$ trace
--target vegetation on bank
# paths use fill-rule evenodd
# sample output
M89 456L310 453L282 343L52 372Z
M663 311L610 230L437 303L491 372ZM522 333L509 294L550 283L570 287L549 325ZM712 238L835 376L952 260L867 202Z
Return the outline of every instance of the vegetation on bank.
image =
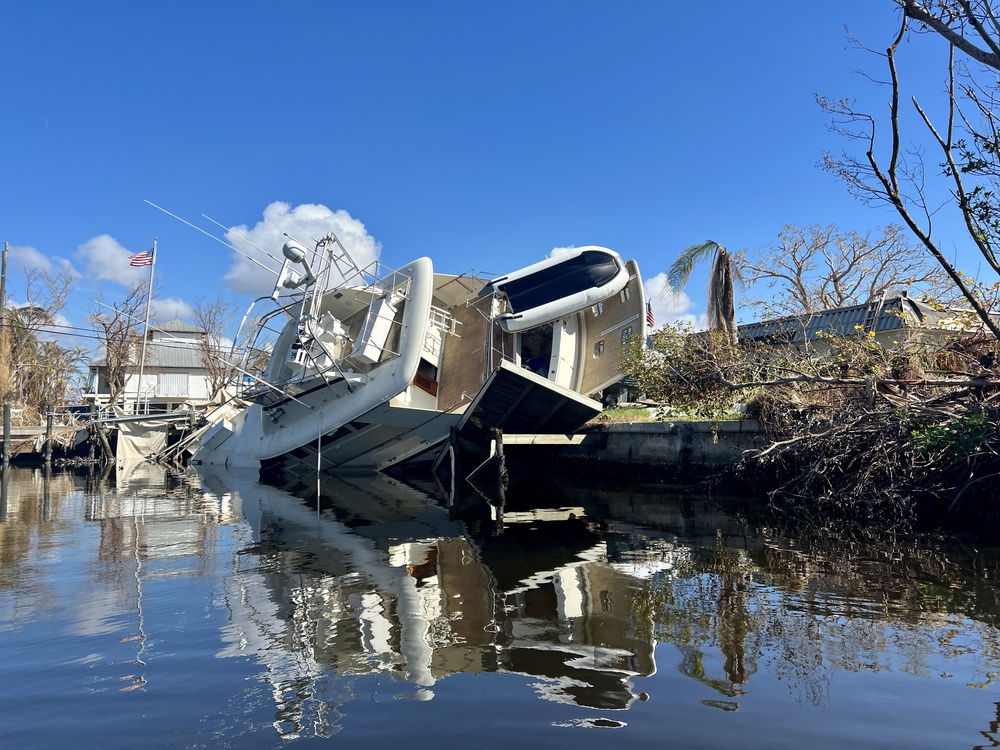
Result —
M968 520L994 514L994 483L1000 480L1000 381L992 364L1000 361L998 341L989 334L954 335L934 342L917 330L886 348L862 330L847 336L824 335L816 342L801 345L747 342L731 345L727 334L694 334L684 326L664 326L633 346L626 369L639 391L668 408L659 415L672 421L678 413L708 419L727 419L736 414L759 421L771 441L766 447L748 451L731 473L741 484L769 497L771 507L784 513L827 518L838 517L903 529L923 520ZM658 411L642 410L654 417Z
M823 166L863 202L895 211L914 247L889 249L903 234L886 232L884 242L838 241L822 232L784 231L770 253L727 252L718 242L701 243L682 251L667 277L682 282L698 260L712 256L709 321L712 334L696 336L672 326L655 332L646 348L638 341L627 372L648 397L710 416L740 404L746 416L759 419L773 439L768 447L747 453L735 472L741 479L767 493L775 510L822 521L834 517L905 527L920 517L996 522L994 485L1000 477L998 450L1000 317L996 313L1000 290L1000 256L1000 36L994 0L972 3L943 0L890 0L901 10L896 38L867 49L883 71L864 75L888 95L888 107L880 112L864 111L850 98L817 97L818 105L831 116L830 130L844 136L845 152L824 154ZM812 314L819 310L851 304L873 304L914 284L940 303L968 309L961 336L933 339L918 335L880 347L866 325L798 345L744 342L734 333L733 282L742 278L773 293L756 305L781 314ZM907 76L908 54L922 54L919 44L942 44L951 53L942 59L943 89L922 90L927 75ZM973 252L978 276L969 276L953 264L957 244ZM951 213L967 233L940 235L945 213ZM939 96L931 107L922 97Z

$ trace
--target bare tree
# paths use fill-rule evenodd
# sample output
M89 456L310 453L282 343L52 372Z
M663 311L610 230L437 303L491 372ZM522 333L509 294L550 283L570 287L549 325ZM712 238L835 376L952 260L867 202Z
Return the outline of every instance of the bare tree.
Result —
M942 297L953 292L946 276L921 247L910 243L904 229L898 225L887 226L878 233L841 231L834 225L823 226L816 224L807 227L785 226L771 245L754 251L740 250L734 258L747 288L765 288L772 293L768 298L748 299L746 303L774 317L807 313L869 302L882 296L907 291L923 292L935 300L951 301Z
M199 342L204 367L207 373L212 399L220 398L220 391L232 382L236 369L231 352L232 346L225 334L233 319L235 313L228 308L219 296L210 301L200 298L195 300L194 305L195 320L204 333Z
M866 203L892 206L910 231L937 262L975 312L984 327L1000 339L1000 326L990 315L991 304L975 281L966 276L950 261L933 233L933 220L939 208L928 199L923 151L918 147L905 147L901 130L901 98L903 86L897 61L900 45L909 30L939 34L950 46L944 113L937 126L914 96L910 100L930 142L940 154L942 173L949 181L949 191L962 217L970 240L989 269L1000 277L1000 267L995 250L999 227L996 182L1000 169L1000 153L993 107L997 85L996 71L1000 69L1000 26L990 0L891 0L903 10L899 31L883 55L889 77L887 84L890 91L887 137L876 139L876 116L858 110L850 100L818 97L819 104L833 115L832 129L863 148L863 155L847 152L840 156L824 155L824 167L845 181L850 191ZM976 64L974 69L955 62L956 50ZM980 65L994 70L983 76Z
M98 336L105 356L105 372L109 388L109 402L112 407L117 407L124 392L128 376L138 369L142 346L141 315L145 309L148 290L148 284L140 283L132 287L123 299L111 305L104 304L98 299L90 312L90 321Z
M2 349L8 369L4 382L0 384L4 401L18 402L32 417L40 415L46 406L67 402L82 359L82 349L59 344L53 328L73 286L74 277L70 269L65 268L54 274L37 271L27 271L24 292L27 304L7 309L4 313Z

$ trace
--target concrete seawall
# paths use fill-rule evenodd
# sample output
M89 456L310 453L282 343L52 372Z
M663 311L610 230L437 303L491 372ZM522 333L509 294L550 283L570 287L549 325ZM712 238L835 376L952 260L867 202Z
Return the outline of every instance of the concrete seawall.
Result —
M616 469L635 473L657 475L667 478L693 474L703 475L725 470L736 462L747 449L765 447L768 442L758 422L752 420L734 421L687 421L609 424L571 436L531 435L504 435L504 446L509 458L542 469L556 461L597 471Z

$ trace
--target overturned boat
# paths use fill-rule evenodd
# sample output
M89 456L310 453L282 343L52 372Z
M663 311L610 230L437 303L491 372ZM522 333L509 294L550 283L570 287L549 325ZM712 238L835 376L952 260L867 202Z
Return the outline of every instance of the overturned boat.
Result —
M283 247L284 263L270 300L277 307L261 317L255 344L248 349L244 367L248 408L206 430L191 457L196 463L259 468L263 473L370 472L421 459L432 460L447 445L486 452L492 428L519 433L568 433L599 413L601 390L619 380L622 357L632 336L645 336L645 301L638 267L609 249L591 246L576 248L510 274L489 280L472 273L453 275L435 273L431 259L424 257L391 271L380 264L359 268L333 234L318 241L312 251L292 239ZM266 352L266 366L255 372L253 362Z

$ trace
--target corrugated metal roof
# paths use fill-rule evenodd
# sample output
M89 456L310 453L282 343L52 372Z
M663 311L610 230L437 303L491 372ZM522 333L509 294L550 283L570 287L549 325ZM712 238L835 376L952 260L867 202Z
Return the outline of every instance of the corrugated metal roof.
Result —
M942 330L957 330L955 312L939 311L927 304L904 296L886 300L872 324L868 319L871 306L867 304L848 306L805 315L795 316L740 325L739 336L741 340L773 340L794 343L816 340L820 332L839 336L855 334L858 325L864 329L880 332L901 329L905 327L922 327Z
M154 327L159 331L177 333L181 332L188 333L204 333L204 330L194 325L176 319L162 324L158 324Z
M146 352L146 366L186 369L203 369L202 351L196 346L167 340L147 343Z
M148 342L145 353L145 366L191 370L204 369L202 354L198 346L189 342L166 341ZM107 365L106 357L103 356L90 362L90 367L102 367Z

